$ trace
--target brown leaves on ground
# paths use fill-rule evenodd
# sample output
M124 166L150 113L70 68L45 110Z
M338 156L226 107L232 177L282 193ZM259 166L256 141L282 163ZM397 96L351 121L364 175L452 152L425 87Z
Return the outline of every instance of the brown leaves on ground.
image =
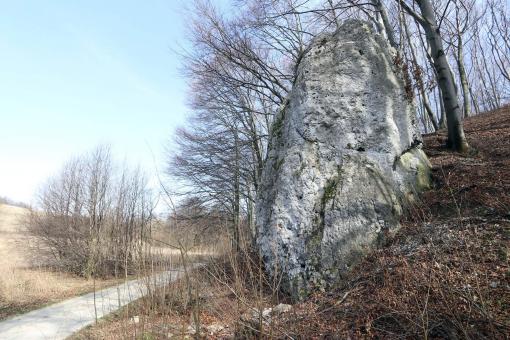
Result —
M510 239L510 106L465 120L465 130L470 146L476 150L469 155L456 154L445 149L446 134L442 132L424 137L425 150L433 165L434 188L423 195L422 203L412 208L401 229L380 249L375 250L353 269L345 285L325 294L317 294L304 303L295 306L294 312L282 321L290 335L299 338L345 338L412 339L417 338L440 339L508 339L510 332L510 272L508 260Z
M423 195L422 202L410 208L400 230L390 237L384 246L374 250L352 269L344 284L326 293L317 293L302 303L294 305L292 310L272 319L271 323L248 333L242 316L255 308L263 309L281 302L281 296L275 296L269 280L257 289L257 283L260 278L256 261L249 260L236 264L212 264L199 275L200 291L208 293L200 298L200 315L203 337L212 338L248 337L309 339L318 338L361 339L510 339L510 269L508 260L510 240L510 106L499 110L465 120L465 130L469 143L476 151L468 155L452 153L444 148L446 137L444 132L426 136L424 140L425 150L433 165L434 188ZM161 305L148 313L137 310L131 311L140 315L151 315L137 327L139 335L149 335L153 338L194 337L188 326L193 324L190 300L181 308L177 308L186 294L183 288L181 295L163 299L169 308L162 312ZM113 335L112 328L115 324L126 334L125 320L108 324L106 334ZM208 330L214 326L222 330L214 332Z
M309 301L296 307L296 318L289 317L286 323L294 335L307 334L311 337L368 338L422 338L453 339L467 338L478 339L504 339L509 330L508 325L510 306L508 261L502 252L507 250L509 235L505 235L504 229L510 227L508 221L504 224L480 219L461 219L438 224L431 223L407 225L382 249L374 251L353 269L347 285L327 294L316 295Z
M510 105L498 110L473 117L465 120L464 126L469 145L475 150L466 156L451 152L443 147L446 141L446 131L424 137L424 148L433 165L435 188L424 195L423 201L427 203L433 218L443 218L451 216L496 216L510 218Z

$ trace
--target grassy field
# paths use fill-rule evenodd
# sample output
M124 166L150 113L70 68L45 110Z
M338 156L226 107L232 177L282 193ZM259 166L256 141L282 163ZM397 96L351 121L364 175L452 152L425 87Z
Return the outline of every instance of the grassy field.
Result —
M94 281L54 271L47 265L47 261L38 254L35 242L28 234L23 226L29 210L23 208L0 204L0 319L16 314L22 313L36 308L93 290ZM117 280L96 281L96 289L113 284Z

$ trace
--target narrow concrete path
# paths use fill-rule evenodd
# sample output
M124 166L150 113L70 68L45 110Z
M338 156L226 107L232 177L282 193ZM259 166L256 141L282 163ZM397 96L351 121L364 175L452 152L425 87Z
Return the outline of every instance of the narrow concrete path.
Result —
M129 281L120 285L98 291L74 298L11 318L0 322L0 340L35 340L46 339L50 340L64 339L86 326L95 323L96 310L98 319L141 297L146 294L148 285L153 287L174 281L181 277L184 273L180 268L146 278Z

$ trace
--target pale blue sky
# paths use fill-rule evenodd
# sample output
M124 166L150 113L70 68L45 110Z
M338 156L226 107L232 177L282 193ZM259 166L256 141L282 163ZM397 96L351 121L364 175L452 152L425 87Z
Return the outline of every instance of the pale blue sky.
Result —
M101 143L110 144L117 158L140 163L147 168L153 168L151 148L161 166L164 144L177 126L185 121L185 82L180 75L180 58L172 51L186 44L185 32L186 16L184 6L190 1L178 0L152 0L142 1L126 0L48 1L36 0L0 1L0 194L18 200L30 202L35 189L69 157L91 149Z

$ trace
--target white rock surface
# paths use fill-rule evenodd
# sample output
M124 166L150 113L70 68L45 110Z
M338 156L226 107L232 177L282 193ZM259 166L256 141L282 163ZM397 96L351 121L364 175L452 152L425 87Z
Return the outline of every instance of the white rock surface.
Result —
M292 308L292 306L288 304L285 304L281 303L276 306L272 308L271 312L274 314L278 314L277 315L289 312Z
M421 137L416 127L414 110L406 95L404 83L393 62L394 57L388 44L364 22L351 20L342 25L336 33L315 38L297 68L297 78L286 105L275 119L270 138L270 145L257 200L257 240L268 271L282 273L284 287L298 299L303 297L313 288L321 288L341 279L342 275L361 255L371 245L389 229L397 226L403 203L429 184L429 163L421 148Z

